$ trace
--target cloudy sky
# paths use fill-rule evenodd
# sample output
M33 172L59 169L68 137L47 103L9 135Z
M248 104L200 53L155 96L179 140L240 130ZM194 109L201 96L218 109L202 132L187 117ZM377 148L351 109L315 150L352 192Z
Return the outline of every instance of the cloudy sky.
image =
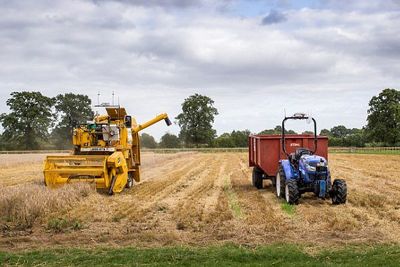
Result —
M213 98L220 114L214 123L218 134L235 129L250 129L253 133L279 124L286 110L287 114L301 111L312 114L319 123L319 129L341 124L350 127L362 127L365 122L369 99L385 88L400 88L400 0L311 1L225 0L220 1L202 0L102 0L60 1L46 0L16 1L0 0L0 112L7 112L6 100L12 91L33 90L52 96L61 93L71 92L88 94L97 104L97 92L101 93L100 102L109 102L113 91L128 111L142 121L162 112L167 112L174 118L180 111L180 105L185 98L195 93L205 94ZM163 123L146 131L158 138L166 131L177 133L180 129L175 125L167 129ZM296 130L306 125L295 125Z

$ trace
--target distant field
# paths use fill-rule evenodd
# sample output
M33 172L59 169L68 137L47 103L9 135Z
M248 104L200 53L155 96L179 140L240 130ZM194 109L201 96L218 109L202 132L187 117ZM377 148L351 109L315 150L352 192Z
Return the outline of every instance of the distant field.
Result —
M306 194L298 206L288 207L275 197L269 182L265 183L265 189L257 190L251 186L251 170L248 166L246 153L206 153L184 152L169 154L161 154L145 152L143 156L142 177L143 181L132 188L112 197L98 193L89 185L69 185L57 190L51 190L43 186L42 163L45 155L0 155L0 225L1 229L0 250L38 249L71 246L95 247L104 246L120 247L127 246L152 247L175 246L206 246L230 243L252 247L280 242L313 246L320 248L339 247L349 244L361 244L400 243L400 232L393 229L400 229L400 155L377 155L331 154L329 163L334 178L346 178L349 189L348 204L339 206L332 206L329 201L320 200Z

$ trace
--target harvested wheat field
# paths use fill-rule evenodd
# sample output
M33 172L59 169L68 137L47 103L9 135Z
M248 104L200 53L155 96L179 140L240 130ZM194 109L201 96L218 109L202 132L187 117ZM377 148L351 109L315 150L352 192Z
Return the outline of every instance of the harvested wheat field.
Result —
M144 246L185 245L196 245L200 246L227 242L252 246L278 242L302 243L321 246L334 246L357 243L400 243L400 219L400 156L330 154L330 165L334 178L346 178L348 185L348 204L339 206L332 206L329 201L318 200L311 195L305 195L298 206L291 208L275 197L269 182L265 182L264 190L257 190L251 186L251 170L248 166L247 153L201 153L184 152L172 154L143 153L142 182L118 195L110 196L97 193L90 184L68 185L58 190L50 190L43 186L42 167L43 155L0 155L0 222L1 226L0 249L7 250L61 246L72 246L89 247L105 245L115 246L136 245Z

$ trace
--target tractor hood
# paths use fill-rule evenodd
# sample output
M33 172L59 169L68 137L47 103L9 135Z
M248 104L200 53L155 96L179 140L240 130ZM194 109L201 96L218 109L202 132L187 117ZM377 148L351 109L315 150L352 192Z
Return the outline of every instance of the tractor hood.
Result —
M302 165L309 171L316 171L316 167L318 166L327 167L327 160L323 157L315 155L302 155L300 159L300 165Z

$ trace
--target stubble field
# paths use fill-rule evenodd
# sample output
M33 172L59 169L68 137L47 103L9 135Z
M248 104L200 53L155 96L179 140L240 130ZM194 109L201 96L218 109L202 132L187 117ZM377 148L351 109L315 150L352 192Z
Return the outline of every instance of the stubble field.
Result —
M143 153L142 182L118 195L110 196L98 193L89 185L69 185L57 190L50 190L43 186L42 163L45 155L0 155L0 250L13 250L71 246L89 247L104 246L118 247L127 245L153 247L176 245L186 245L205 246L231 243L252 246L282 242L310 245L310 249L316 246L329 247L350 244L400 243L400 232L393 229L400 229L400 155L361 155L331 154L329 160L333 178L346 178L348 186L348 201L346 205L332 206L330 202L317 199L310 195L305 195L296 207L289 207L275 197L269 182L264 183L264 189L258 190L251 186L251 170L248 166L247 153L199 153L185 152L170 154Z

